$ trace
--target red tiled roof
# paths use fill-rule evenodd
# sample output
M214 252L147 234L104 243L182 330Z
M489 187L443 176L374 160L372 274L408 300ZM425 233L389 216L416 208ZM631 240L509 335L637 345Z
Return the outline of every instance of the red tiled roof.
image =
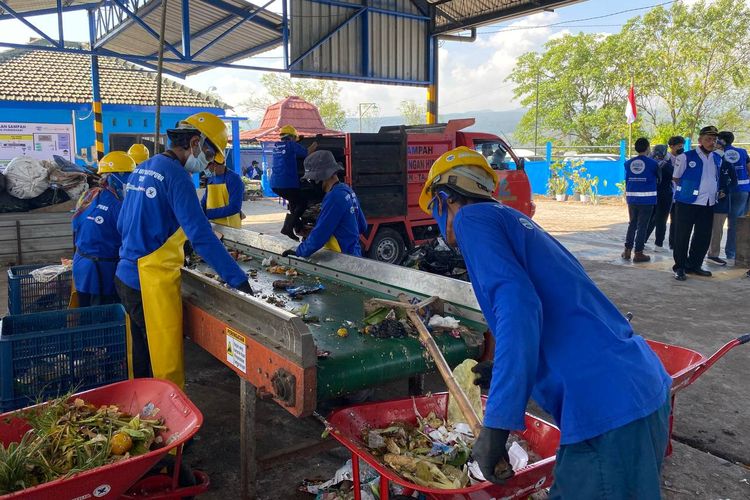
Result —
M90 103L92 98L90 57L82 54L54 52L41 50L27 50L15 49L0 53L0 100L48 102ZM155 105L157 81L155 73L114 57L99 56L101 98L103 103L151 106ZM194 90L168 78L162 78L162 106L197 107L228 109L228 105L204 93Z
M280 140L279 129L286 125L293 125L301 136L310 136L320 135L327 136L342 136L343 132L326 128L318 110L314 105L296 96L291 96L268 107L259 128L241 132L240 137L241 141L250 141L273 142Z

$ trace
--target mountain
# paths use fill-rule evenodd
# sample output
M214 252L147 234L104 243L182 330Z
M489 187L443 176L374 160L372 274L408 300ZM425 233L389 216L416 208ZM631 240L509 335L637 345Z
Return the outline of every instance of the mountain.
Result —
M525 112L525 108L506 111L492 111L488 110L478 111L471 111L464 113L440 114L440 121L445 122L452 119L472 117L476 119L475 125L466 130L506 135L509 139ZM404 119L400 116L386 116L362 120L362 132L376 132L382 125L400 125ZM359 117L349 117L344 130L348 132L359 132Z

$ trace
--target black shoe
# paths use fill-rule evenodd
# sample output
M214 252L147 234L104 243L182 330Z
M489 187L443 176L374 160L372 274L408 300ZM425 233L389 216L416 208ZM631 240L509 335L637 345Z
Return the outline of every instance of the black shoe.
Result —
M718 257L713 257L709 256L708 258L707 256L707 260L714 264L721 266L725 266L727 265L727 261L722 259Z
M674 271L674 278L678 281L686 281L687 277L686 276L685 270L684 270L680 268Z
M288 232L283 229L279 232L282 234L288 237L293 240L298 242L300 240L299 239L293 231L289 230L289 232Z
M700 268L695 268L697 269L687 269L684 271L688 274L694 274L698 276L707 277L711 277L712 273L709 271L704 270Z

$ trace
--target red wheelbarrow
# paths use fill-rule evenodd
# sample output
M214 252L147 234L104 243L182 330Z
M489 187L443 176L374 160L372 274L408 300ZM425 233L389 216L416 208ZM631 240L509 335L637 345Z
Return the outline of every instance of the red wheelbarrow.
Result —
M721 358L734 348L750 341L750 334L745 334L725 344L712 355L707 357L696 351L686 348L651 340L646 341L659 358L672 379L671 396L671 409L669 426L670 432L670 440L667 451L668 456L672 451L671 441L675 399L676 393L690 385Z
M147 404L151 403L157 408L167 428L162 434L166 446L147 453L2 496L1 500L47 500L52 498L69 499L111 498L130 499L144 498L155 499L175 499L192 496L205 492L208 487L208 476L196 471L194 475L195 485L185 488L178 487L183 444L194 435L202 425L203 415L175 384L157 379L135 379L109 385L76 394L72 398L80 398L87 402L98 406L114 404L129 414L138 415ZM28 423L19 416L23 409L0 415L0 442L6 445L11 442L18 442L29 428ZM173 476L158 474L140 479L176 448Z
M526 430L519 434L542 459L521 469L502 486L485 481L459 489L447 490L421 486L404 479L393 470L384 465L370 453L362 440L362 429L387 427L393 422L405 422L416 423L415 407L422 416L433 412L441 418L446 418L449 398L448 393L356 405L340 409L331 414L326 423L331 430L331 435L352 452L352 470L355 500L360 500L359 458L377 471L380 476L380 500L388 500L390 481L405 488L405 494L416 491L423 493L428 500L479 500L523 498L552 484L555 455L560 439L560 432L557 427L527 413L526 418Z

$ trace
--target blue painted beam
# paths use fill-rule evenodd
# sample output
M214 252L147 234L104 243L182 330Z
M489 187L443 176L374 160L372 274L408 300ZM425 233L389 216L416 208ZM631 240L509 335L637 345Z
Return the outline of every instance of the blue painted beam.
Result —
M281 37L241 52L213 62L218 63L220 67L235 68L241 69L245 67L241 65L227 64L231 61L251 57L255 54L263 52L270 49L274 48L283 41ZM205 70L202 68L191 69L186 72L186 76L188 76ZM282 72L286 69L264 68L261 71L267 71ZM247 67L249 69L258 69L258 67ZM195 63L204 63L199 61L191 61Z
M123 0L111 0L131 18L134 22L140 26L155 39L159 41L160 37L159 34L154 30L138 15L132 11L124 4ZM165 47L177 57L183 60L183 55L172 45L165 41L164 43ZM96 46L101 46L103 42L99 41Z
M245 9L226 2L222 0L202 0L204 4L208 4L225 11L236 16L243 16L246 14ZM278 31L281 25L274 23L262 18L255 18L250 22L274 31Z
M58 12L57 6L53 8L49 8L25 11L19 15L26 17L31 17L43 15L54 14ZM69 6L65 6L63 10L67 13L68 12L83 10L88 10L100 6L100 2L96 2L83 4L77 4ZM5 20L16 19L16 17L10 14L0 14L0 21Z
M311 71L307 71L289 70L288 72L292 75L313 78L325 78L336 79L342 81L351 81L375 83L398 84L402 85L419 86L423 87L427 86L431 83L426 80L412 80L393 78L356 76L352 75L346 75L335 73L327 73Z
M431 19L429 16L425 16L402 12L367 6L367 8L372 12L380 14L411 19L423 21L430 21ZM361 4L355 4L343 2L335 0L306 0L310 2L344 8L358 9L364 6Z
M283 59L284 67L287 68L289 67L289 61L288 44L289 38L288 15L288 9L287 0L282 0L282 41Z
M197 52L194 54L193 58L196 58L202 53L226 36L230 34L244 23L251 20L261 12L272 3L276 0L270 0L261 7L258 8L248 15L241 19L239 21L209 42Z
M134 20L129 19L116 26L107 33L102 35L102 36L93 47L96 48L103 46L109 41L119 36L124 29L134 23ZM160 1L155 1L140 9L140 16L144 17L160 6Z
M232 146L233 166L233 170L237 173L241 175L242 171L241 164L240 137L240 127L239 120L231 120L232 142Z
M57 0L57 9L58 31L58 38L60 46L64 45L64 41L63 18L63 9L62 0Z
M9 7L5 1L0 0L0 7L7 12L14 18L22 23L47 41L54 46L61 46L62 44L54 40L25 18L28 17L23 13L18 13L10 7Z
M191 58L191 46L190 23L190 9L189 4L190 0L182 0L182 53L185 58Z
M358 18L367 11L368 7L361 7L357 12L340 24L325 36L320 39L289 64L289 68L290 68L302 61L307 56L326 42L347 25Z

